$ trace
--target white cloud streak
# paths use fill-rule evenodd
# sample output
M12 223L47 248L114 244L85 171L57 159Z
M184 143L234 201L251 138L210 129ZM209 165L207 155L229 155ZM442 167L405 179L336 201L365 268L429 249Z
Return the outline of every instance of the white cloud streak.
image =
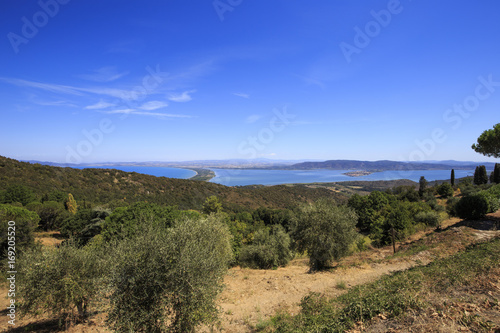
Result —
M139 108L140 109L148 111L152 111L157 109L164 108L168 106L168 103L167 103L160 101L150 101L141 105Z
M233 93L233 95L244 98L249 99L250 97L250 95L245 93Z
M189 95L195 92L197 91L195 90L192 90L188 91L184 91L183 93L179 94L170 94L167 96L168 100L175 102L187 102L192 100L192 97Z
M118 72L114 67L108 66L110 67L103 67L96 70L91 74L86 74L78 75L78 78L79 77L86 80L98 82L109 82L114 81L120 78L129 74L128 70L124 72Z
M163 118L192 118L194 117L189 115L173 114L168 114L155 112L139 111L135 109L120 109L122 110L104 111L103 112L103 113L110 114L117 114L136 115L151 116Z
M86 108L84 109L95 110L103 109L116 106L116 104L103 101L104 100L101 100L95 104L84 107Z

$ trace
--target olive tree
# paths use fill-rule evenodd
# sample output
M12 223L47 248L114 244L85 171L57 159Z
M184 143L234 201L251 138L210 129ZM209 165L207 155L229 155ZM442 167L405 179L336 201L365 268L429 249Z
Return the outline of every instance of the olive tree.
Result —
M69 242L57 248L45 248L41 250L34 250L26 251L20 258L18 262L19 280L19 292L21 299L21 312L27 314L41 314L46 313L57 317L61 320L78 320L84 318L88 313L89 305L96 300L105 272L105 267L102 252L89 248L77 248L73 243Z
M349 248L359 235L356 230L357 215L351 207L337 205L333 202L325 201L319 201L314 204L310 204L302 207L292 223L292 237L294 238L297 250L302 253L307 253L310 259L309 264L311 271L319 270L328 266L333 260L337 260L348 254Z
M291 240L289 236L281 225L272 225L274 226L262 228L255 233L252 244L243 246L239 255L239 263L243 266L265 269L276 268L280 266L286 266L293 257L294 255L292 250L291 252Z
M142 230L133 237L121 240L113 256L115 264L112 268L109 283L111 288L110 309L108 316L108 325L116 331L135 332L189 332L202 323L213 323L217 318L218 312L215 299L222 289L224 276L232 259L231 239L227 227L216 214L199 220L187 219L176 221L171 228L163 228L157 225L144 225Z

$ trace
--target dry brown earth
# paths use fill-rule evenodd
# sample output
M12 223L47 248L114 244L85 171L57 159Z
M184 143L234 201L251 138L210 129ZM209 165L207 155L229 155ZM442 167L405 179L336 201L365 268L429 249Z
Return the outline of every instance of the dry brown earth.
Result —
M369 250L346 258L334 268L328 271L311 274L308 269L306 257L293 260L289 266L275 270L262 270L244 269L237 267L230 270L225 280L226 287L220 298L219 304L222 310L220 332L251 332L260 321L268 319L278 311L286 311L295 315L299 310L298 304L302 298L311 292L317 292L331 296L339 295L353 286L373 281L385 274L406 269L418 265L424 265L436 258L449 255L465 248L467 245L500 236L500 231L494 230L500 220L500 212L490 215L483 221L468 225L455 218L446 221L443 225L444 231L435 234L430 230L413 235L406 243L399 245L400 254L394 256L391 247ZM8 332L57 332L56 321L45 318L40 319L22 319L17 321L16 329ZM104 327L105 314L101 313L90 319L88 323L80 324L71 327L66 331L71 333L90 332L109 332ZM45 245L55 245L59 240L49 233L39 239ZM8 330L6 311L0 311L0 327L3 332ZM0 308L5 310L8 300L3 296L0 300ZM415 253L404 252L421 245L423 250ZM0 290L1 295L6 295L7 291L4 285ZM206 327L201 331L209 331Z

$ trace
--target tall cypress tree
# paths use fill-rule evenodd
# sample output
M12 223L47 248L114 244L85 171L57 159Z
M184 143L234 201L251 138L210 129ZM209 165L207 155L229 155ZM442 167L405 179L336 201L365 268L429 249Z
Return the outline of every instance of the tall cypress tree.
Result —
M455 172L453 168L451 171L451 177L450 182L452 187L455 186Z
M500 164L496 163L495 166L493 174L493 182L497 184L500 184Z
M479 184L487 184L488 182L488 177L486 169L487 168L483 165L479 167Z
M480 185L479 178L479 166L476 166L476 169L475 169L473 181L475 185Z
M419 182L419 196L422 197L424 193L428 183L424 176L421 176Z

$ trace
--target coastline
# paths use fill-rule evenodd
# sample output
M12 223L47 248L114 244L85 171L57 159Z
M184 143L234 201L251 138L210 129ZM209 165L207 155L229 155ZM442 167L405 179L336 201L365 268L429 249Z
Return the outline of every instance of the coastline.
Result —
M207 182L216 177L215 172L209 169L199 168L184 168L196 172L196 175L193 176L187 179L191 180L199 181L203 181Z
M351 177L358 177L367 176L375 172L373 171L359 170L361 171L349 171L342 174Z

